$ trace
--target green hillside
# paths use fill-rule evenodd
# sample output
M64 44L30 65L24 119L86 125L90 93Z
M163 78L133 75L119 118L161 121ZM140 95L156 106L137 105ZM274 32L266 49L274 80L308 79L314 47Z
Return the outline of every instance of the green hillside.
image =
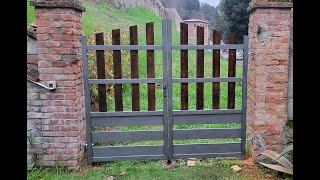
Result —
M145 44L146 33L145 30L145 23L154 22L155 32L155 44L161 44L161 22L162 24L161 18L157 16L146 8L137 8L117 9L106 3L101 1L96 3L92 3L85 0L82 0L83 6L87 9L83 14L83 29L84 35L88 36L90 45L94 43L94 37L90 35L100 32L106 32L106 43L110 45L111 37L111 33L112 29L121 29L121 44L129 44L129 26L138 25L138 34L139 44ZM140 78L146 78L147 71L146 62L146 51L139 51L139 74ZM122 52L122 70L124 78L130 78L130 59L128 52ZM124 101L124 110L131 110L131 86L125 83L123 86L124 91L123 95ZM155 69L156 78L162 78L162 51L155 51ZM212 85L211 83L205 83L204 87L205 89L204 109L211 109L212 99L212 95L211 91ZM176 78L180 77L180 55L179 51L173 51L173 77ZM196 77L196 51L189 51L189 77ZM206 50L205 55L205 77L212 77L212 53ZM196 103L196 83L190 83L189 88L189 109L195 109ZM180 109L180 84L173 84L173 109ZM141 110L147 110L147 88L146 84L140 84ZM221 83L221 108L227 108L227 83ZM161 110L163 105L162 100L162 89L156 89L156 109ZM241 84L237 82L236 95L236 108L241 108ZM179 44L180 38L179 32L173 27L172 34L172 40L173 44ZM29 7L29 0L27 0L28 4L28 22L29 24L35 20L33 7ZM92 71L91 77L95 79L95 60L94 55L92 52L89 57ZM228 63L222 59L221 64L221 77L227 77L227 71ZM113 95L110 95L108 102L108 111L114 111L114 102ZM106 51L107 57L107 61L112 64L112 60L111 56L111 52ZM237 66L237 78L242 76L241 66ZM112 65L109 70L109 78L113 75ZM93 90L93 94L97 94L97 90Z

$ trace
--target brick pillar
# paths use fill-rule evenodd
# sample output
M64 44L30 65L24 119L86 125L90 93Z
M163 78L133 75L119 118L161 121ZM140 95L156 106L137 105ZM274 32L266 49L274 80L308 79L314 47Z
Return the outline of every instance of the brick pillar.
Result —
M49 91L44 91L40 93L40 99L42 102L41 125L39 130L41 134L35 140L42 150L41 166L52 166L59 165L67 167L70 169L77 169L84 155L84 150L80 148L80 142L85 140L84 100L82 70L82 62L80 58L76 56L76 49L81 53L81 48L80 37L82 34L82 23L81 16L84 9L77 0L39 0L34 2L36 16L38 53L38 67L40 84L48 85L48 81L56 81L57 90Z
M287 98L288 76L289 52L290 34L291 14L292 2L283 3L277 2L266 2L266 0L252 0L247 10L250 12L249 27L249 52L255 53L249 56L248 71L248 105L247 112L249 137L253 138L250 148L251 153L254 157L263 150L267 149L281 152L283 148L284 138L284 127L287 120Z

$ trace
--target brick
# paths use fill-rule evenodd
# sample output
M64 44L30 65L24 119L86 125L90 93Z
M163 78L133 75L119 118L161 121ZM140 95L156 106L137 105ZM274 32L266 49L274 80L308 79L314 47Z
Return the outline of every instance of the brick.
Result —
M55 161L56 160L56 156L54 155L43 155L43 160L46 161Z
M288 78L268 78L268 80L266 81L271 82L288 82Z
M74 42L71 42L65 41L63 42L61 42L61 47L68 48L78 47L76 46L78 45Z
M76 54L76 50L72 48L52 48L51 51L51 53L56 54Z
M286 100L284 99L266 99L266 103L280 103L278 104L286 103Z
M63 126L61 127L61 131L78 131L79 129L79 127L77 126L71 125L67 125L69 126Z
M66 15L61 15L62 20L67 21L77 21L77 19L76 15L64 14Z
M52 115L47 113L42 113L32 112L28 112L27 115L28 118L33 119L49 118L51 118Z
M39 77L40 80L47 81L53 80L52 77L52 75L42 74L40 74Z
M52 67L65 67L69 65L65 62L61 61L57 62L52 62Z
M60 74L53 74L52 76L54 80L74 80L75 79L75 75L70 75L66 74L68 75Z
M38 63L38 59L37 55L27 55L27 63L36 64Z
M78 138L76 137L58 137L54 139L54 142L63 143L71 143L78 142Z
M53 105L56 106L73 106L74 105L74 101L72 100L57 100L53 102Z
M60 45L61 45L59 41L44 41L36 43L38 44L38 48L42 48L55 47L60 47Z
M42 34L59 34L60 32L59 33L59 29L55 28L43 27L38 27L36 31L37 35Z
M65 99L68 100L75 100L76 99L76 95L72 93L69 93L65 94Z
M49 22L49 27L59 28L62 27L63 22L61 21L51 21L53 22Z
M65 81L63 82L64 84L63 83L64 87L72 87L76 86L76 82L74 81Z
M52 36L54 41L71 41L78 40L79 38L73 35L67 35L53 34Z
M40 94L40 99L53 100L63 100L65 96L64 94Z
M77 137L79 135L78 131L73 131L71 132L66 132L66 136L69 137Z
M55 118L70 119L76 119L77 118L76 113L72 113L68 112L69 113L55 113L53 117Z
M43 119L42 122L43 125L64 125L65 124L65 120L50 119Z
M47 25L47 21L37 21L36 23L37 27L46 27Z
M46 47L47 48L38 48L37 50L39 54L49 54L50 53L50 49Z
M39 69L39 72L43 74L59 74L63 73L64 69L63 71L63 68L56 68L50 67L52 68L43 68Z
M65 112L66 111L65 107L54 106L50 106L48 107L43 107L43 112Z
M41 67L46 68L47 67L51 67L51 62L40 60L38 62L38 66Z
M76 31L74 28L62 28L61 30L62 34L66 34L73 35L77 32Z
M66 132L56 132L44 131L43 133L42 131L42 136L47 137L65 137L66 136Z

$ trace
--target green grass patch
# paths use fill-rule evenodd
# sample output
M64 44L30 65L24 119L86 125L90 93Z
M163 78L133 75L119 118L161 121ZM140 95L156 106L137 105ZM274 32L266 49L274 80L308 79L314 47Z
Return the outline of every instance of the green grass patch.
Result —
M262 179L266 180L277 179L281 179L276 177L276 173L267 169L259 168L255 166L248 166L243 164L241 160L234 158L215 158L213 159L198 159L196 162L196 166L192 167L186 166L186 160L174 161L171 166L166 166L163 161L146 160L144 161L126 161L110 162L91 167L87 167L79 172L74 172L66 171L57 173L54 169L50 170L36 170L28 171L28 180L37 180L41 179L50 180L59 180L63 179L74 180L105 180L107 177L112 176L116 179L123 180L164 180L162 179L171 180L201 180L205 179L226 180L251 180ZM231 168L233 165L237 165L244 169L238 173L233 172Z
M33 6L30 6L30 0L27 0L27 24L29 25L33 22L35 22L35 11Z

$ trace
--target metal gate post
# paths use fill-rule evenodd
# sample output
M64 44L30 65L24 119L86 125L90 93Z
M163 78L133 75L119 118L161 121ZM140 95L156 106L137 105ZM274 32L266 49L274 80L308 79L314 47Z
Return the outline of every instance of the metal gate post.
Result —
M165 159L169 160L168 153L169 148L168 141L169 143L168 130L168 113L167 98L168 94L167 89L168 85L167 74L167 22L168 21L164 20L162 22L162 44L163 62L163 123L164 129L163 133L164 141L163 151Z
M168 134L169 142L168 140L169 149L168 153L169 157L169 159L173 159L173 115L172 96L172 85L173 87L172 80L172 25L171 20L167 19L166 22L167 20L167 76L168 80L167 93L168 93L167 100L168 106L167 104L168 110Z
M246 154L246 129L247 123L246 119L247 103L247 78L248 60L248 36L243 36L244 51L243 60L243 71L242 90L242 114L241 133L241 150L242 156L245 156Z
M166 19L162 21L162 36L163 58L163 80L164 78L163 87L163 108L164 114L163 118L164 130L164 156L165 156L167 160L171 160L173 157L173 143L172 136L173 132L172 103L172 40L171 35L172 37L171 24L171 20Z
M92 156L93 158L92 150L92 146L91 127L91 122L90 115L91 107L90 102L91 102L90 98L89 79L88 61L87 50L87 38L84 36L81 37L82 51L83 70L84 76L83 75L84 81L84 85L85 111L86 124L87 144L87 157L90 164L92 163Z

